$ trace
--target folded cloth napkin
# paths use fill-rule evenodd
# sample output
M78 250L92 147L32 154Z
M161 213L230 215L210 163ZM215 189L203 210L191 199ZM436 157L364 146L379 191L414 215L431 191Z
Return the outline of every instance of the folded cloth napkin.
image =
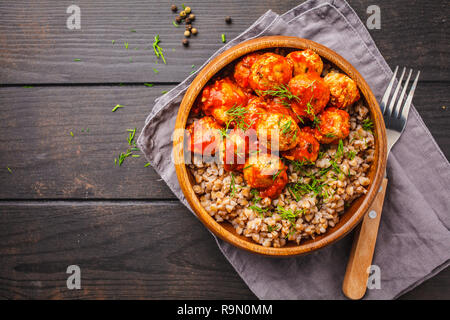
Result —
M387 171L389 181L373 264L378 266L381 278L380 287L367 291L365 299L393 299L408 291L448 266L450 255L450 198L449 194L450 176L450 165L440 150L415 108L412 106L405 131L391 152L388 162ZM289 35L310 39L331 48L350 62L365 78L379 101L392 75L391 70L381 55L365 27L351 7L343 0L310 0L280 16L270 11L261 16L253 25L214 54L211 59L230 47L249 39L270 35ZM344 299L341 288L353 236L347 236L336 243L306 256L279 259L263 257L240 250L219 239L217 243L222 252L256 296L261 299ZM179 105L185 92L195 75L191 75L185 81L157 100L138 140L139 145L154 168L158 172L178 198L189 208L178 183L171 157L172 145L171 135L173 131Z

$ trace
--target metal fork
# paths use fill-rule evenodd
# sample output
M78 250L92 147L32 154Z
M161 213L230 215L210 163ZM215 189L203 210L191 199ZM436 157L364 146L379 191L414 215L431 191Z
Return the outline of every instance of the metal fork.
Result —
M346 296L351 299L361 299L365 294L374 251L381 215L387 184L388 180L385 172L385 177L382 182L380 189L373 203L364 217L360 227L356 232L343 283L343 291ZM413 96L419 79L420 71L418 71L407 97L405 101L404 100L407 88L414 70L410 70L402 90L401 85L407 69L404 67L391 98L391 92L394 87L399 67L397 66L382 99L380 106L386 127L387 137L387 152L388 156L391 149L398 140L405 128ZM396 99L401 89L400 98Z

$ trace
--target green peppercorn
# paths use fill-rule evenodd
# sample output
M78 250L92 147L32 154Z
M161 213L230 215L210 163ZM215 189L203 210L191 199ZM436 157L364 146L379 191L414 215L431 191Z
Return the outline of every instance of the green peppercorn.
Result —
M186 12L185 11L181 11L180 14L180 16L183 20L186 16Z
M185 39L182 40L182 44L185 46L188 46L189 44L189 40L185 38Z
M232 22L232 18L229 16L228 15L225 19L226 23L229 24Z
M190 37L191 34L189 30L187 30L184 32L184 36L186 37Z
M196 28L192 28L191 31L192 34L195 35L199 32L198 31Z
M171 8L172 11L175 12L177 11L177 6L176 5L172 5Z
M184 11L185 11L186 14L189 14L191 12L191 8L189 7L185 7Z
M193 21L195 20L195 15L194 14L190 14L189 17L190 20Z

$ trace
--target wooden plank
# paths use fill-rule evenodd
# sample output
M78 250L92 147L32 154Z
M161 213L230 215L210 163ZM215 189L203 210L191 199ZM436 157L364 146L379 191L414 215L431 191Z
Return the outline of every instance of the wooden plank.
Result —
M0 154L0 180L5 187L0 189L0 199L176 199L173 194L151 167L144 167L145 158L127 158L121 167L114 167L114 158L128 148L126 129L136 127L138 133L156 97L160 95L162 90L169 90L172 86L156 86L149 88L142 85L136 86L73 86L21 88L11 87L0 88L0 101L2 108L0 115L0 142L2 146ZM428 127L448 158L450 154L450 115L448 107L444 110L442 106L446 106L449 87L449 83L420 83L414 98L414 102ZM125 106L114 113L110 111L117 103ZM11 168L12 174L5 168ZM69 133L74 132L74 138Z
M193 299L254 299L253 295L223 256L211 235L195 217L179 203L103 203L81 202L72 203L53 202L17 205L13 203L2 203L0 207L0 275L0 299L54 299L69 298L100 299ZM69 265L78 265L81 269L81 290L68 290L66 286L67 275L66 270Z
M121 166L115 166L114 159L129 148L127 128L136 129L136 138L140 131L156 97L160 96L162 90L170 90L173 86L155 86L151 88L140 86L66 87L0 88L2 111L0 115L0 141L2 145L0 155L1 168L0 177L2 185L0 198L19 199L39 198L44 199L74 198L79 199L111 198L132 199L140 198L151 199L159 199L176 198L151 167L143 167L147 162L140 151L132 152L141 158L127 158ZM111 113L112 108L118 104L125 106ZM12 174L5 168L11 168Z
M2 202L0 206L0 275L0 299L216 299L252 299L256 298L222 255L211 235L192 214L179 203L115 202L68 202L54 201L49 203L45 202L16 203ZM404 296L409 299L450 299L450 268L449 268ZM81 290L68 290L66 286L67 277L66 270L69 265L78 265L81 269Z
M183 36L183 27L176 28L171 24L175 16L170 10L170 3L157 4L144 0L135 0L123 2L81 0L77 2L81 9L81 30L68 30L66 26L66 9L71 3L46 0L37 2L29 0L19 2L10 0L0 2L1 21L0 26L0 84L61 83L177 82L182 81L192 70L191 65L200 66L213 53L223 45L220 39L222 33L226 34L227 39L232 39L248 27L260 16L269 9L281 14L300 3L293 0L286 1L256 0L247 1L244 9L240 0L213 2L205 0L191 1L191 6L196 15L195 25L199 31L198 35L191 38L189 48L184 48L181 43ZM369 30L372 36L390 65L407 65L423 71L422 80L450 80L450 70L447 62L450 57L450 46L445 22L450 12L445 2L431 1L423 2L403 0L380 3L382 21L381 30ZM153 38L158 33L167 61L167 66L157 60L152 50ZM370 0L349 1L363 21L367 20L366 8L374 3ZM233 24L226 25L223 18L227 15L233 16ZM125 50L126 41L130 46ZM160 72L154 73L153 68Z

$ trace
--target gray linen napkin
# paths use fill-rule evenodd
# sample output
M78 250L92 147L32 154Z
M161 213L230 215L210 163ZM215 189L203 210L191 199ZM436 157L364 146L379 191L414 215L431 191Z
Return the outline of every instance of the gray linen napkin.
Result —
M381 288L368 290L365 299L393 299L408 291L448 266L450 255L450 191L450 166L414 107L412 107L405 132L391 152L388 163L388 173L389 181L373 264L380 268L381 278ZM369 84L379 101L392 73L363 24L349 5L343 0L310 0L280 16L270 11L261 16L253 25L214 54L211 58L237 43L253 38L269 35L292 35L313 40L329 47L340 54L356 67ZM299 257L278 259L259 256L238 249L219 239L217 243L222 252L256 296L261 299L344 299L341 288L352 240L350 235L338 242L314 253ZM138 140L139 146L155 169L184 204L189 207L179 187L171 157L172 145L171 138L179 105L185 92L195 74L157 100Z

